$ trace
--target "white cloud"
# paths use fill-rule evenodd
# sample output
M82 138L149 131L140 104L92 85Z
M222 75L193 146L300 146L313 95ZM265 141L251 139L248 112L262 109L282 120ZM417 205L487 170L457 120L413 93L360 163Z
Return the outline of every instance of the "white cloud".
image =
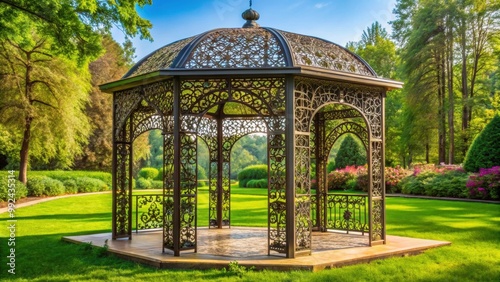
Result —
M326 3L327 2L321 2L314 5L314 7L318 9L321 9L330 5L330 2Z

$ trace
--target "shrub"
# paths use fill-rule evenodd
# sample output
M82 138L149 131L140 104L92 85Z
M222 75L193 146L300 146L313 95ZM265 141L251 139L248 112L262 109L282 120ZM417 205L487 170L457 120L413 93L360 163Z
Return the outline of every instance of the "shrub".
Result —
M64 181L63 180L63 184L65 188L65 192L68 194L74 194L78 193L78 188L75 180L73 179L68 179Z
M246 187L249 188L260 188L257 185L257 184L259 180L253 179L249 180L246 184Z
M258 184L256 185L260 186L257 188L268 188L268 179L266 178L267 179L262 179L258 180Z
M411 172L404 169L398 166L394 168L390 167L385 167L385 178L386 192L391 193L397 193L401 192L401 186L400 182L405 178L411 174Z
M13 187L12 185L10 189L14 189L15 192L14 197L15 200L18 200L27 196L28 192L26 186L21 182L16 179ZM4 184L0 185L0 202L5 201L9 201L7 200L11 199L12 195L9 195L9 187L7 184L3 185Z
M80 177L86 177L98 179L102 181L110 188L112 184L112 177L111 173L107 172L95 171L30 171L28 177L33 176L46 176L63 182L66 180L71 179L75 180Z
M81 193L94 192L105 191L109 189L109 187L101 180L95 178L85 177L79 177L75 179L76 184L78 188L78 192Z
M268 169L267 165L252 165L245 168L238 173L239 187L247 187L247 182L251 180L267 179L268 177Z
M156 178L159 174L159 173L158 169L151 167L145 167L141 169L138 174L139 174L139 179L142 178L152 180Z
M338 169L328 174L328 185L327 183L328 190L346 190L350 188L347 186L347 182L352 179L355 179L357 175L357 171L356 167L352 166L349 166L343 169Z
M464 167L466 171L473 172L478 172L482 168L489 168L500 165L500 115L495 115L495 117L491 120L474 140L467 153L464 162Z
M197 187L203 187L208 186L208 181L202 180L198 180Z
M139 177L136 182L136 188L141 189L147 189L152 188L152 181L149 179L141 177Z
M468 196L471 198L500 200L500 166L496 166L488 169L481 168L478 174L474 174L470 176L466 184L467 188Z
M62 182L58 180L50 178L47 178L43 180L45 187L43 194L47 196L54 196L63 195L65 192L65 188Z
M45 189L45 184L44 179L49 179L49 177L45 176L32 176L28 178L27 184L28 196L39 197L43 196Z
M428 196L443 197L450 197L463 198L467 197L467 193L466 184L468 178L468 174L462 171L448 171L441 174L436 175L428 181L424 183L424 194Z
M154 180L152 181L151 182L151 188L156 189L163 189L163 181L158 180Z
M343 168L349 166L360 166L366 164L366 153L351 135L347 135L344 139L341 144L338 152L335 158L334 165L335 169Z
M437 173L433 172L425 172L423 173L419 173L418 175L414 176L410 176L407 180L403 182L402 187L402 193L407 194L420 195L424 195L425 189L425 184L430 181L433 177L437 175Z

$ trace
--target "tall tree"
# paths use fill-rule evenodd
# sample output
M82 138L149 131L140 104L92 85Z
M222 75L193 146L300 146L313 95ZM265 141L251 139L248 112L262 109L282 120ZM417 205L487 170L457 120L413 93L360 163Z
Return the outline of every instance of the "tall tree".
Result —
M338 152L335 158L335 169L339 169L344 168L347 166L354 165L358 166L366 164L367 160L366 159L366 154L363 154L363 150L361 147L349 133L344 139L341 144Z
M26 33L25 38L20 44L9 40L0 42L0 82L2 90L0 94L0 115L5 127L21 136L20 144L20 159L19 180L26 184L29 157L46 162L52 159L56 159L61 167L68 167L73 162L73 157L81 152L81 144L85 143L90 129L88 120L83 110L87 101L89 76L87 71L77 66L75 61L52 55L50 50L52 45L50 40L37 35L33 29Z
M130 67L132 63L132 59L130 55L133 51L128 51L132 48L129 42L125 46L121 46L112 39L110 35L104 34L102 38L102 42L105 52L96 60L89 64L89 69L91 76L91 80L92 88L90 92L90 101L86 108L86 113L89 118L91 124L92 130L88 143L83 150L83 154L75 159L74 168L92 170L111 170L112 150L112 95L100 91L99 85L111 81L120 79ZM145 156L138 156L141 159Z
M393 79L398 79L397 70L399 63L399 59L396 52L396 45L390 38L386 30L377 22L375 22L363 32L360 42L349 42L346 47L363 58L376 72L380 76ZM402 116L401 113L403 97L401 89L389 92L386 99L386 121L385 125L386 135L386 165L393 165L401 159L403 154L401 147Z
M15 0L0 0L0 39L11 39L15 36L22 36L29 26L35 25L39 27L37 32L44 38L48 38L53 42L52 49L54 53L76 58L81 63L98 56L101 49L101 38L97 30L103 30L109 32L115 26L124 32L126 36L139 36L146 39L152 39L149 30L152 26L150 22L140 17L136 11L137 7L143 7L151 4L152 0L99 1L91 0L45 0L37 1ZM28 22L19 19L22 18L28 18Z

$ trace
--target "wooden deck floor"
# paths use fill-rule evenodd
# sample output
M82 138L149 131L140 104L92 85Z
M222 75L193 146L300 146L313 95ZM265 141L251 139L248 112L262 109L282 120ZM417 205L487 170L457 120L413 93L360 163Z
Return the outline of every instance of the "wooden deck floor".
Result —
M267 247L267 228L236 227L229 229L216 229L198 228L198 249L196 254L192 251L182 252L180 257L176 257L169 251L163 254L161 246L162 231L148 231L133 233L132 240L111 240L111 233L64 237L63 240L76 243L86 243L91 242L95 246L104 246L106 240L108 240L109 251L120 257L161 268L196 269L226 268L229 262L236 261L241 265L257 269L284 270L305 270L314 271L354 264L368 262L375 259L381 259L389 257L411 255L420 253L428 249L452 244L449 242L419 239L394 236L387 236L387 244L370 247L368 245L368 237L361 235L330 232L313 232L313 254L292 259L288 259L277 253L268 254Z

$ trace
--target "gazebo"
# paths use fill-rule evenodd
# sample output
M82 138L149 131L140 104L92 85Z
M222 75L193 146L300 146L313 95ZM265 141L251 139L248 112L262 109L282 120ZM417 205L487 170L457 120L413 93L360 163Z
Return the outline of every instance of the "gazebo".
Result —
M403 87L400 82L380 78L366 62L345 48L322 39L259 26L256 22L260 15L251 8L242 14L247 21L242 28L223 28L213 30L169 44L155 51L137 63L121 80L101 85L102 90L113 94L113 182L112 239L132 238L132 160L134 139L144 132L155 129L161 130L164 138L163 194L158 202L159 212L153 215L163 230L162 248L178 256L184 251L197 250L197 138L206 143L210 153L209 176L209 220L206 224L211 228L226 228L231 226L230 209L230 192L231 148L241 137L254 133L266 134L268 151L268 252L291 258L311 253L312 232L336 229L354 230L369 233L369 246L386 243L384 169L384 102L387 91ZM367 199L346 196L335 199L345 208L336 220L330 214L334 198L327 193L326 184L327 180L326 167L331 147L340 136L347 133L357 134L367 150L369 189ZM358 214L357 209L368 203L367 214ZM317 183L316 193L311 194L311 180ZM315 178L311 177L311 163L315 164Z

